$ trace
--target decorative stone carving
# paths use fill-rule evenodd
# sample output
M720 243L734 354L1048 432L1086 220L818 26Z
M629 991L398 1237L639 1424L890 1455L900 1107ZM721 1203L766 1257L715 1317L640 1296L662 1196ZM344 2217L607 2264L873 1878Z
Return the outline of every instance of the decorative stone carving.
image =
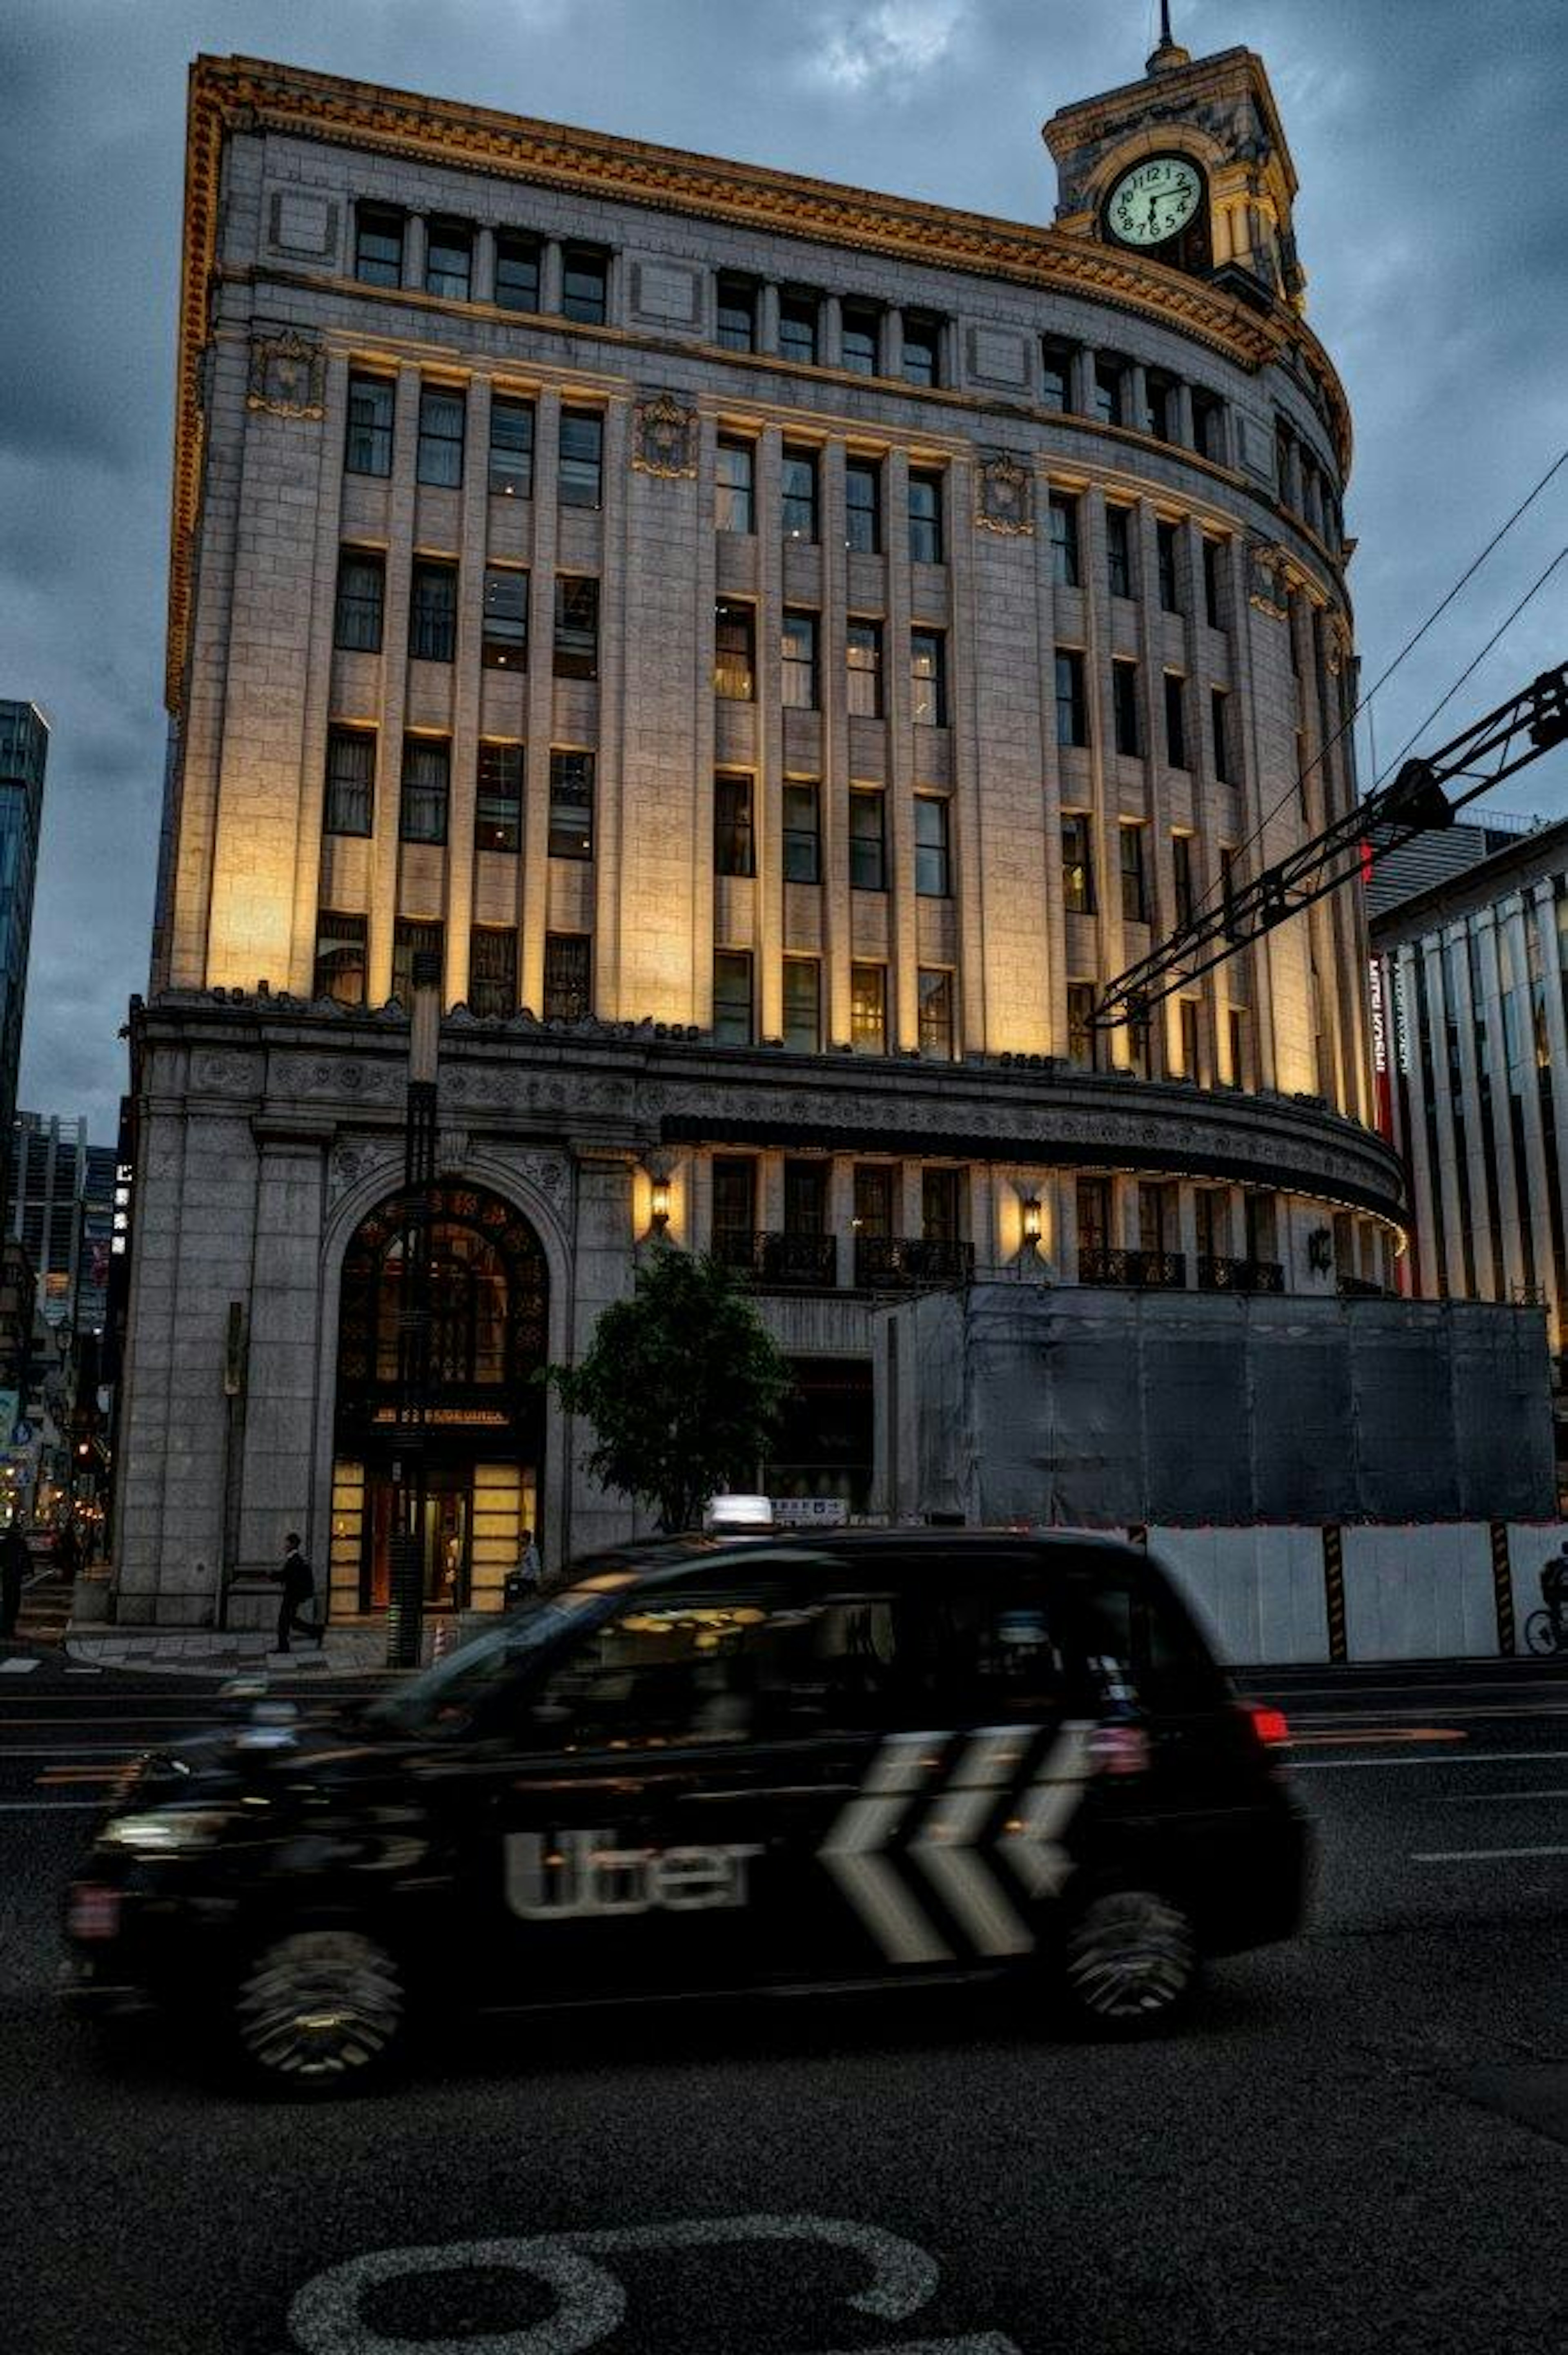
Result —
M531 1152L517 1156L514 1165L520 1178L558 1203L566 1195L568 1175L567 1164L563 1156L546 1153Z
M1344 616L1337 610L1330 610L1326 633L1325 659L1330 675L1338 677L1351 661L1353 652L1353 640L1350 627Z
M996 453L980 461L977 474L976 526L1006 536L1032 536L1034 530L1033 474L1007 453Z
M252 1068L249 1059L232 1052L210 1051L197 1054L193 1060L191 1083L192 1091L228 1096L251 1093L254 1086Z
M1288 619L1286 575L1287 553L1279 545L1260 540L1249 540L1247 547L1250 604L1266 616L1282 621Z
M325 355L319 342L304 338L293 328L278 333L252 332L247 407L283 417L321 419L324 411Z
M323 1057L302 1066L297 1092L305 1099L344 1098L355 1101L387 1103L402 1092L402 1076L391 1067Z
M634 410L633 469L662 478L673 479L696 476L697 469L697 416L695 410L683 405L673 393L664 390L637 402Z
M339 1145L332 1155L329 1172L330 1197L334 1203L358 1186L362 1179L377 1171L385 1171L390 1177L398 1157L395 1150L385 1146L356 1143Z

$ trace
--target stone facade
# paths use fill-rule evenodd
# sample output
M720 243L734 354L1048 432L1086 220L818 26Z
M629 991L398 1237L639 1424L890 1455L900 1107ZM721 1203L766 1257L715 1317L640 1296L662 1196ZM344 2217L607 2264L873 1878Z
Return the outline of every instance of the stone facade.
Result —
M1351 801L1344 400L1284 263L1293 176L1245 152L1275 121L1257 60L1229 54L1154 78L1047 126L1070 203L1051 229L1001 223L240 60L200 60L193 79L169 646L175 741L149 1001L136 1011L137 1231L118 1530L122 1617L200 1617L296 1523L333 1573L334 1608L375 1608L372 1475L345 1451L338 1327L345 1253L401 1184L409 958L435 947L442 962L438 1172L469 1204L465 1269L485 1266L482 1223L522 1220L544 1254L548 1355L578 1350L659 1220L670 1238L746 1263L790 1354L870 1391L870 1303L886 1291L1027 1261L1053 1281L1335 1287L1390 1281L1400 1179L1371 1119L1360 903L1345 891L1171 998L1143 1037L1085 1028L1089 998L1234 874L1288 850ZM498 1561L531 1511L552 1560L627 1526L576 1466L577 1437L547 1413L534 1452L495 1440L460 1516L463 1594L493 1598ZM1219 274L1107 243L1096 208L1112 176L1155 140L1192 148L1228 219ZM876 1465L828 1461L784 1467L877 1505Z

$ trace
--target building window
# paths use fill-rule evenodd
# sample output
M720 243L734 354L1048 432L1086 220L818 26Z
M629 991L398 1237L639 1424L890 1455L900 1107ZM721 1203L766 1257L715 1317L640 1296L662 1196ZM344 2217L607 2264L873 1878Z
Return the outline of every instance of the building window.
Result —
M442 844L447 840L450 747L446 739L408 736L404 741L399 818L399 836L404 841Z
M1063 413L1069 412L1074 409L1073 388L1074 345L1047 336L1042 343L1042 404L1048 410Z
M607 315L609 258L602 250L586 246L567 245L563 250L563 282L562 314L567 319L585 324L604 325Z
M754 281L721 272L716 285L716 339L721 347L749 353L757 349L758 290Z
M1054 677L1057 743L1063 747L1085 747L1089 742L1084 657L1080 651L1057 649L1054 659Z
M553 750L550 755L548 856L586 861L593 857L593 837L595 754L588 750Z
M1175 833L1171 838L1172 907L1177 925L1183 928L1192 922L1194 911L1194 883L1192 865L1193 837L1183 833Z
M849 798L849 878L852 890L883 892L886 887L885 864L885 799L882 791L852 790Z
M752 957L748 952L717 951L714 959L712 1037L716 1044L750 1045L753 1038Z
M1214 775L1219 782L1228 783L1235 782L1232 753L1228 693L1218 687L1211 689L1211 710Z
M952 1168L925 1168L921 1176L921 1209L922 1238L928 1241L953 1242L959 1239L960 1217L960 1172Z
M1169 442L1176 442L1178 419L1177 387L1175 379L1157 369L1149 369L1146 374L1146 411L1145 431L1154 438Z
M1222 464L1225 464L1224 404L1219 397L1198 388L1193 388L1191 397L1195 448L1200 454L1213 463Z
M1096 1062L1096 1035L1094 1025L1096 988L1093 982L1080 981L1067 984L1067 1050L1069 1061L1082 1069L1094 1069Z
M945 661L945 644L942 633L919 627L911 632L911 718L916 724L947 726Z
M425 289L429 293L465 302L470 299L471 290L473 232L467 224L434 218L428 223L425 276Z
M1249 1049L1246 1009L1233 1006L1227 1009L1227 1026L1230 1084L1238 1089L1250 1085ZM1266 1257L1272 1253L1255 1252L1249 1256Z
M815 296L800 293L784 293L779 299L779 350L781 357L794 362L814 366L818 354L818 302Z
M1199 1003L1194 999L1183 997L1178 1003L1180 1035L1180 1049L1182 1075L1196 1082L1199 1076Z
M444 971L444 927L440 922L399 918L395 923L392 976L392 993L406 1008L412 1003L414 970L417 958L434 958L438 971Z
M505 1018L517 1010L517 933L510 927L476 926L471 929L468 1006L475 1017Z
M747 1267L751 1264L756 1215L756 1163L747 1157L715 1156L712 1165L712 1213L711 1231L713 1256L725 1264Z
M416 559L412 568L409 617L409 654L412 658L450 663L454 659L457 624L457 570L454 565Z
M1062 843L1065 911L1071 913L1092 915L1096 907L1090 815L1086 813L1064 812L1062 819Z
M784 1045L791 1051L812 1053L819 1051L821 1043L820 1009L820 964L816 959L786 957L783 963L783 1008Z
M367 918L363 914L350 914L323 910L318 915L313 996L328 998L349 1007L364 1007L366 996L367 956Z
M784 879L789 882L814 885L821 880L820 785L810 781L786 781L782 794L783 836L782 839Z
M379 552L344 548L340 553L335 599L334 645L340 649L377 653L382 649L385 584L385 559Z
M572 1021L584 1019L590 1011L590 936L584 934L546 933L543 986L543 1016L546 1020Z
M879 964L853 963L851 967L851 1043L853 1052L880 1056L886 1052L885 969Z
M714 682L715 695L727 699L752 701L755 692L755 615L751 604L719 599L715 607L715 629Z
M1122 823L1119 827L1119 865L1121 893L1121 912L1124 922L1144 924L1150 920L1144 848L1144 828L1141 824Z
M1163 612L1177 613L1181 611L1178 568L1178 527L1174 522L1160 520L1156 523L1157 565L1160 603Z
M949 970L921 967L917 974L918 1019L918 1043L921 1055L931 1060L952 1060L954 1052L953 976Z
M723 772L715 778L715 872L722 876L747 878L755 874L755 859L751 777L742 774Z
M599 582L594 578L561 576L556 581L554 668L556 677L591 679L598 677Z
M755 531L755 452L752 442L730 437L721 437L717 444L715 465L715 527L721 531L747 535Z
M847 709L852 716L879 718L882 714L882 624L871 620L851 619L846 625Z
M533 467L535 420L532 402L497 395L493 399L491 410L489 459L489 488L491 495L528 499L533 496Z
M942 477L938 474L912 471L908 477L908 523L910 559L917 563L942 564L945 560L942 519Z
M328 730L323 830L327 833L367 837L372 833L376 738L374 730L333 727Z
M465 405L462 392L427 385L420 389L417 474L419 484L434 486L455 487L461 485L462 474Z
M478 849L515 854L521 847L521 827L524 749L521 743L481 741L478 749L475 815L475 845Z
M905 313L902 324L901 375L907 383L934 389L941 383L940 360L941 323L930 315Z
M878 373L879 355L880 314L874 306L863 304L844 303L842 314L841 365L847 371L872 377Z
M781 643L782 663L782 701L787 708L816 709L818 702L817 679L817 618L814 613L787 610L783 616Z
M1127 394L1128 372L1124 364L1113 356L1100 355L1095 360L1092 377L1092 414L1100 423L1119 427L1127 424Z
M405 217L399 208L363 202L356 207L355 277L362 282L394 287L401 286L403 269Z
M1048 499L1048 523L1052 561L1052 577L1057 587L1078 588L1080 581L1078 517L1077 500L1054 493Z
M846 545L852 551L875 555L880 550L880 467L873 460L849 458L845 467Z
M1122 756L1138 757L1141 751L1139 715L1139 668L1136 662L1118 658L1112 664L1112 695L1114 740L1116 751Z
M784 1231L790 1235L821 1235L827 1231L827 1200L829 1165L825 1160L786 1160L784 1165L783 1211Z
M1223 550L1222 543L1206 536L1201 542L1202 582L1205 621L1209 627L1218 630L1224 627L1221 577Z
M781 479L781 527L785 538L813 542L818 538L817 460L813 452L786 445L782 456Z
M494 303L500 307L519 312L536 313L540 306L540 242L535 238L515 232L497 231L495 242Z
M560 419L558 480L560 504L568 506L597 508L601 505L603 421L599 412L563 409Z
M523 570L489 566L484 571L482 643L482 666L518 670L525 665L529 597L529 575Z
M1135 593L1131 536L1131 513L1125 507L1111 506L1106 511L1107 554L1108 588L1113 596L1131 598Z
M1185 769L1188 765L1184 702L1184 679L1180 673L1166 672L1164 676L1165 732L1167 762L1172 768Z
M355 374L349 378L344 466L347 473L387 478L391 474L396 389L389 378Z
M946 899L950 896L948 805L945 799L921 794L915 799L915 860L916 890L918 896Z

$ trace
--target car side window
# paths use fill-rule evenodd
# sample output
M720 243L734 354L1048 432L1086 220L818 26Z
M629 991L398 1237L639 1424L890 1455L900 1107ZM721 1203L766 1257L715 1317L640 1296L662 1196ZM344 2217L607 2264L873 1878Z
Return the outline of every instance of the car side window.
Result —
M1134 1700L1151 1707L1176 1710L1211 1706L1221 1687L1213 1659L1178 1606L1150 1580L1113 1564L1075 1566L1068 1577L1075 1628L1090 1676L1090 1698L1097 1702Z
M906 1718L937 1725L1029 1719L1053 1713L1064 1700L1065 1682L1055 1612L1046 1582L1032 1559L1000 1551L956 1565L921 1565L897 1605L898 1669Z

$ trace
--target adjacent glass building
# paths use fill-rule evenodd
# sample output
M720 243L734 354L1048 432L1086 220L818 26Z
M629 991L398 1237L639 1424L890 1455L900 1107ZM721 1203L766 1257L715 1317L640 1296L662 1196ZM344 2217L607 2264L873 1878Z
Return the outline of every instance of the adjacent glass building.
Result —
M49 732L44 715L30 702L0 699L0 1140L10 1141L15 1118L41 815Z

